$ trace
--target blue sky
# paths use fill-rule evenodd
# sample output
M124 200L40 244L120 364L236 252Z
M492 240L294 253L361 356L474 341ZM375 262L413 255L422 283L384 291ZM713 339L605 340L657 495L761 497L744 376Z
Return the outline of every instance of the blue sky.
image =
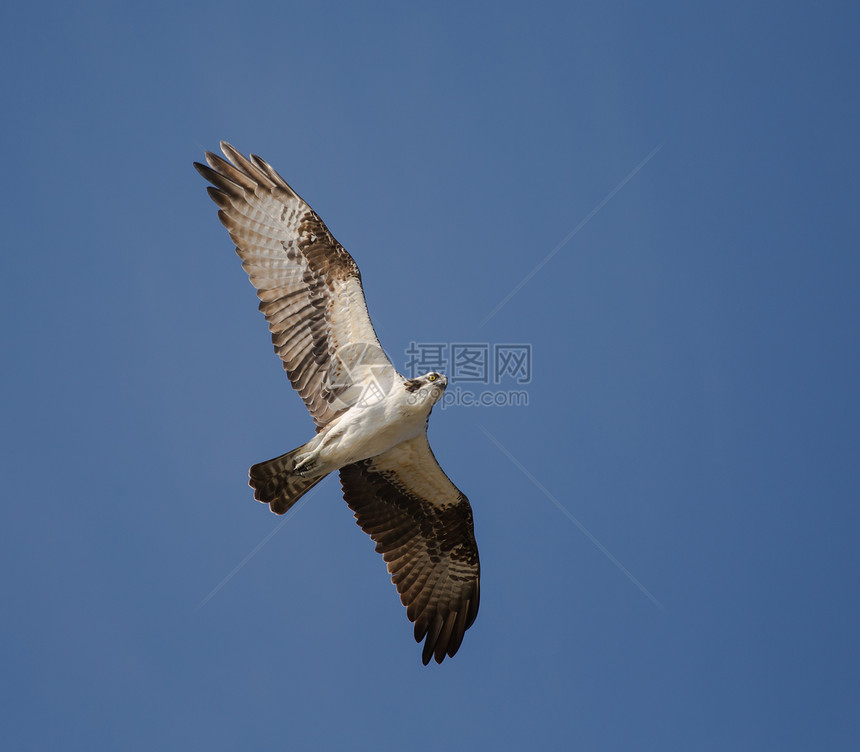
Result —
M14 749L513 749L664 750L853 749L860 734L858 648L858 301L858 10L854 3L685 3L245 4L23 4L5 13L0 50L4 112L3 432L2 707L4 736ZM276 361L253 292L192 163L222 138L268 159L312 205L358 261L381 344L401 367L410 343L530 344L533 352L528 406L434 410L429 436L442 466L472 501L483 570L481 611L456 658L426 668L382 563L330 480L282 528L245 485L248 466L293 448L311 436L312 423ZM481 321L656 148L660 150L482 327ZM213 590L272 532L272 538L208 600Z

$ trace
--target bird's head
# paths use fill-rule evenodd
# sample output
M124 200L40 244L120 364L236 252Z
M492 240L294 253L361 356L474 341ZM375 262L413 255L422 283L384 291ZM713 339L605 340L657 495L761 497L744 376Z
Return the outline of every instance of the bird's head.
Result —
M404 385L407 391L411 393L414 397L415 402L427 403L432 406L442 397L448 384L447 376L434 371L431 371L421 376L411 379L406 380Z

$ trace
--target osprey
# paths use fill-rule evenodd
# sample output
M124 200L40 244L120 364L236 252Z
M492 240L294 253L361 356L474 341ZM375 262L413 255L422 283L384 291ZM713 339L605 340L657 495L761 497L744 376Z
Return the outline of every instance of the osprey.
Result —
M268 504L273 513L282 514L331 472L339 471L344 497L359 525L376 543L414 627L415 640L423 643L422 663L454 656L478 612L480 567L469 501L441 469L432 452L426 434L430 412L447 387L447 378L435 371L409 380L398 373L382 350L369 317L357 265L316 214L268 163L253 154L248 159L227 143L220 143L227 160L206 151L208 165L193 164L210 185L207 191L219 208L218 217L227 229L260 300L259 307L268 322L275 349L295 390L300 394L316 425L316 436L293 451L250 467L250 482L257 500Z

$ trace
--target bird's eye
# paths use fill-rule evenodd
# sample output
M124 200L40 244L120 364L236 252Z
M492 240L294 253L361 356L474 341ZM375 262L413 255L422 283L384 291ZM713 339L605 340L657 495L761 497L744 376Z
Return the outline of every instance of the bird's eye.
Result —
M431 382L435 381L438 378L436 374L434 373L429 376L428 379Z

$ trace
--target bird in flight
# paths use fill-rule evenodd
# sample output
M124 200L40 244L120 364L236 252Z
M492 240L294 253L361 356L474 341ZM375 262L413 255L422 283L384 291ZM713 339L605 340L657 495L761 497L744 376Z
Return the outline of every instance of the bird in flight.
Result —
M250 468L250 483L258 500L268 504L273 513L283 514L328 474L338 470L345 499L360 526L375 542L414 628L415 640L423 643L422 663L454 656L478 612L480 567L469 501L441 469L430 448L426 431L432 407L443 395L448 378L434 371L410 380L399 374L383 351L369 317L358 266L317 215L268 163L253 154L248 159L224 141L220 144L226 159L206 151L206 164L193 165L210 184L207 192L219 208L218 217L227 229L258 296L278 355L294 389L300 394L316 425L316 435L299 448Z

